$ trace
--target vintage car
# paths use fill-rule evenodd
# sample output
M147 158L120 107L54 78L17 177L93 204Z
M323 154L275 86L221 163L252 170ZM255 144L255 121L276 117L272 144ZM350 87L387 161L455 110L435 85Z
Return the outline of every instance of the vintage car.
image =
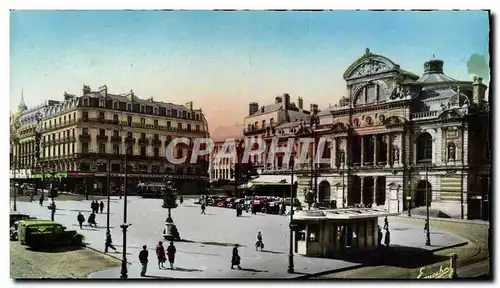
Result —
M280 206L281 202L279 201L274 201L270 202L267 202L264 208L261 209L262 214L263 213L270 214L279 214L280 212Z
M163 230L162 234L165 240L170 241L177 241L181 240L179 231L178 230L175 224L171 223L166 223Z
M10 222L9 226L11 226L16 222L21 220L32 219L36 219L35 217L31 217L30 215L24 213L18 212L12 212L11 210L10 215Z
M49 220L23 220L18 222L18 235L20 243L34 248L46 248L56 246L76 245L77 246L82 245L85 238L84 234L80 234L73 230L68 232L63 225Z

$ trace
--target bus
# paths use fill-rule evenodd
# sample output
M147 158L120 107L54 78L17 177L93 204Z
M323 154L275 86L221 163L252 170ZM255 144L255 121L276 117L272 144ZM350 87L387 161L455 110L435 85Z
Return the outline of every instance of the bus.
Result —
M155 182L157 183L139 183L137 186L137 190L138 196L140 196L143 198L154 198L163 199L165 195L166 189L166 185L163 183L159 183Z

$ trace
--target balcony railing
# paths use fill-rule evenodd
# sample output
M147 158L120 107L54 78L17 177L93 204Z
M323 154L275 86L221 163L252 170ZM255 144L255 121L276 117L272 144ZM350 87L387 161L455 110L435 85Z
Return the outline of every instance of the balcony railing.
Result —
M106 135L97 135L97 141L103 142L107 142L108 140L108 136Z
M136 139L132 137L126 137L125 140L125 142L130 144L134 144L136 143Z
M114 143L119 143L117 142L121 143L122 141L122 137L120 136L111 136L111 142Z
M80 135L79 136L79 141L89 141L91 140L91 136L88 134L82 134Z
M419 112L411 113L411 118L415 120L420 120L434 118L438 116L438 112L440 111L426 111L422 112Z
M137 128L153 129L158 130L176 132L184 132L192 134L204 134L207 132L202 131L184 128L179 128L171 126L157 125L152 124L140 123L124 121L119 121L106 119L94 118L82 118L78 121L85 122L93 122L107 124L126 126Z
M138 143L141 145L148 145L149 143L149 139L145 138L139 138Z

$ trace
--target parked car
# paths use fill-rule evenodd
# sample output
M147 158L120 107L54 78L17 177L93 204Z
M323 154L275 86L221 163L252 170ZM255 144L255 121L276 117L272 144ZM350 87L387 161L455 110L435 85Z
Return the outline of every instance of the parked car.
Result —
M85 238L84 234L77 233L75 230L67 231L65 226L55 222L47 220L23 220L18 222L18 235L20 243L34 248L46 248L55 246L76 245L82 245Z
M10 211L10 222L9 226L11 226L16 222L21 220L32 219L36 219L35 217L31 217L31 216L25 213L17 212Z
M245 199L243 198L237 198L231 203L231 207L229 208L236 209L237 205L243 205L243 207L245 203Z
M279 201L273 201L271 202L267 202L265 206L262 210L262 213L271 214L279 214L280 210L280 206L281 202Z

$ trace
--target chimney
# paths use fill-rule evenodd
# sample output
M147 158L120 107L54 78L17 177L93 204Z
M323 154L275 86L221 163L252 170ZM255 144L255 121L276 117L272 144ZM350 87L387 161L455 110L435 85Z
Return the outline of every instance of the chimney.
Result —
M254 114L258 111L259 107L259 104L256 102L252 102L250 103L249 104L249 116L250 116Z
M472 79L474 80L472 85L473 87L473 103L479 106L481 106L485 101L485 93L487 86L482 83L483 79L480 77L476 76Z
M275 104L281 103L282 101L282 97L278 96L276 97L275 98Z
M190 110L193 110L193 101L189 101L191 102L187 102L185 105L186 108Z
M303 98L302 97L298 97L298 107L299 109L303 109Z
M108 86L104 85L100 87L99 88L99 92L101 96L107 97L107 87Z
M290 95L288 93L284 93L282 97L283 98L284 106L285 110L287 110L290 105Z
M75 95L69 94L66 92L64 92L64 98L65 102L67 100L74 99L75 97Z
M316 104L310 104L310 112L313 114L317 114L318 110L318 105Z
M91 91L90 86L84 84L83 86L82 93L83 91L83 95L85 95L91 93Z
M130 90L130 91L126 96L129 101L133 102L134 100L134 94L133 90Z

